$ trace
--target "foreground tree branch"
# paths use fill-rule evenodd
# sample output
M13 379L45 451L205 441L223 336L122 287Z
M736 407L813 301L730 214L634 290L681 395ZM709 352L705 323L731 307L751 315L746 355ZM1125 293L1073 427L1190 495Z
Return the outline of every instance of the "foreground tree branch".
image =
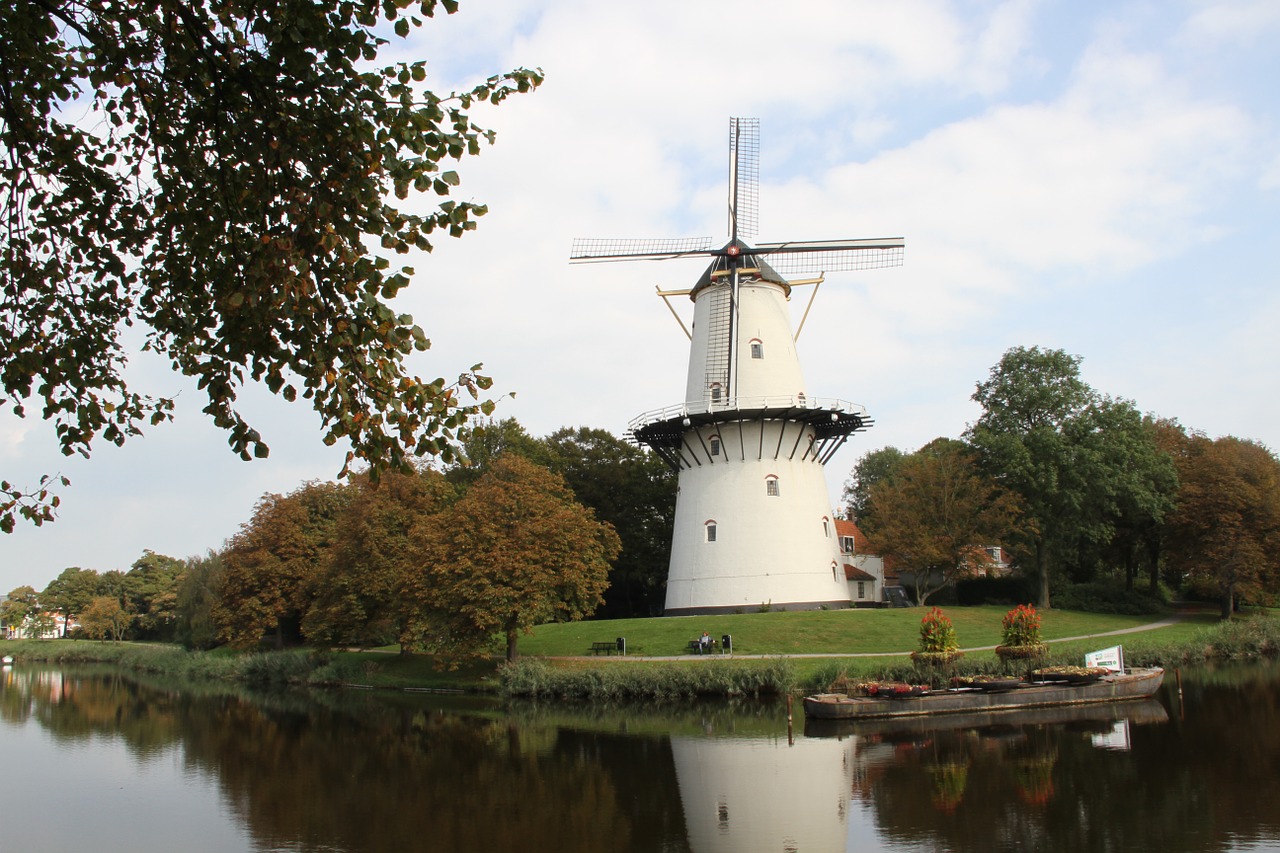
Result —
M267 456L267 442L236 410L237 390L252 380L288 400L305 397L320 415L325 443L349 442L347 465L365 459L373 471L406 469L415 454L450 455L459 430L472 415L493 410L481 394L492 384L476 364L453 380L411 375L405 358L431 346L421 326L388 305L415 272L389 259L414 249L430 251L436 233L458 236L473 229L484 205L447 199L460 178L446 164L477 152L494 134L474 124L465 111L481 101L495 104L541 83L541 72L521 69L495 76L466 92L438 95L425 88L425 62L373 65L387 40L377 35L386 21L401 39L438 9L456 10L449 0L287 0L266 5L243 0L136 0L87 4L65 0L15 0L0 7L0 217L0 405L24 418L32 401L53 424L62 452L88 455L95 439L119 443L173 417L173 399L136 392L125 383L122 329L137 324L147 329L144 348L167 356L174 369L197 380L208 413L243 459ZM0 505L4 530L18 517L50 519L55 503ZM398 202L427 191L442 199L425 213L401 208Z

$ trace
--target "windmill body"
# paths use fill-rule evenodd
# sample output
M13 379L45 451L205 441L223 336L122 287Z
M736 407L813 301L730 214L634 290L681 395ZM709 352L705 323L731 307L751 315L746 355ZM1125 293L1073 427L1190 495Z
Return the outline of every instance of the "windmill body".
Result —
M754 199L753 160L744 165L738 152L754 148L755 125L731 122L730 243L716 250L694 241L584 241L574 246L576 262L708 255L714 260L687 294L695 306L684 401L637 417L630 425L630 436L658 453L678 474L678 490L665 611L668 616L740 611L767 607L794 609L849 606L849 598L823 466L850 435L872 424L863 406L811 396L805 386L791 322L791 285L777 267L870 268L900 264L902 239L749 245L740 239L742 215L755 213L739 206L743 197Z

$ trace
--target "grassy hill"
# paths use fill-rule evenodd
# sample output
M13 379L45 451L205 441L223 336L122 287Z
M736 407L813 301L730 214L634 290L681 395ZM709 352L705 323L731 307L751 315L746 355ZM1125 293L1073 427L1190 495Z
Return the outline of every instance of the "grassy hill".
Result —
M801 654L854 655L908 653L917 647L919 627L925 608L753 613L706 617L681 617L613 620L543 625L519 641L521 655L546 656L586 655L592 643L626 637L629 656L669 656L685 654L688 642L706 631L718 639L725 633L732 635L736 655L797 655ZM1052 610L1043 612L1043 635L1046 640L1101 634L1150 624L1159 617L1110 615ZM1005 607L984 606L946 608L962 648L977 648L999 644ZM1211 614L1193 616L1187 623L1158 631L1162 641L1182 638L1188 626L1203 627L1214 622Z

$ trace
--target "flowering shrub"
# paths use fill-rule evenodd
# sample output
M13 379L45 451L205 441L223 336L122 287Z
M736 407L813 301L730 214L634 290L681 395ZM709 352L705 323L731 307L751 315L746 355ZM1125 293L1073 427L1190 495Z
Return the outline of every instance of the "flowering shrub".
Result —
M1002 623L1003 632L1001 645L1008 646L1035 646L1042 643L1040 632L1041 626L1041 617L1032 605L1020 605L1007 612Z
M1031 660L1040 658L1045 654L1047 647L1040 638L1041 618L1032 605L1020 605L1006 613L1002 623L1002 643L996 649L996 654L1002 661Z
M920 651L928 653L948 653L957 651L959 647L955 630L951 621L940 608L934 607L922 618L920 630Z
M929 689L927 685L914 685L902 682L867 682L857 685L859 692L869 697L886 698L904 698L921 695Z

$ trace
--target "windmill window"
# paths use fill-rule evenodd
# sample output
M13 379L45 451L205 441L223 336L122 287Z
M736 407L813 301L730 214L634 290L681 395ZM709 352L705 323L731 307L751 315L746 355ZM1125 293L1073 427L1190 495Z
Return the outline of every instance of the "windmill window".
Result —
M720 383L713 383L710 388L711 394L711 398L713 402L718 402L721 400L722 390Z
M717 539L717 524L713 521L709 521L704 524L705 534L705 541L710 542L715 542Z
M709 452L711 456L716 456L720 455L721 443L719 436L711 436L709 442Z
M750 354L752 359L763 359L763 344L759 341L752 341L750 344Z
M824 536L830 538L830 525L828 517L823 517L822 522Z
M778 478L774 476L766 477L766 495L772 497L776 497L780 495L780 491Z
M837 562L833 561L831 565L833 576L833 580L839 581L838 568Z

